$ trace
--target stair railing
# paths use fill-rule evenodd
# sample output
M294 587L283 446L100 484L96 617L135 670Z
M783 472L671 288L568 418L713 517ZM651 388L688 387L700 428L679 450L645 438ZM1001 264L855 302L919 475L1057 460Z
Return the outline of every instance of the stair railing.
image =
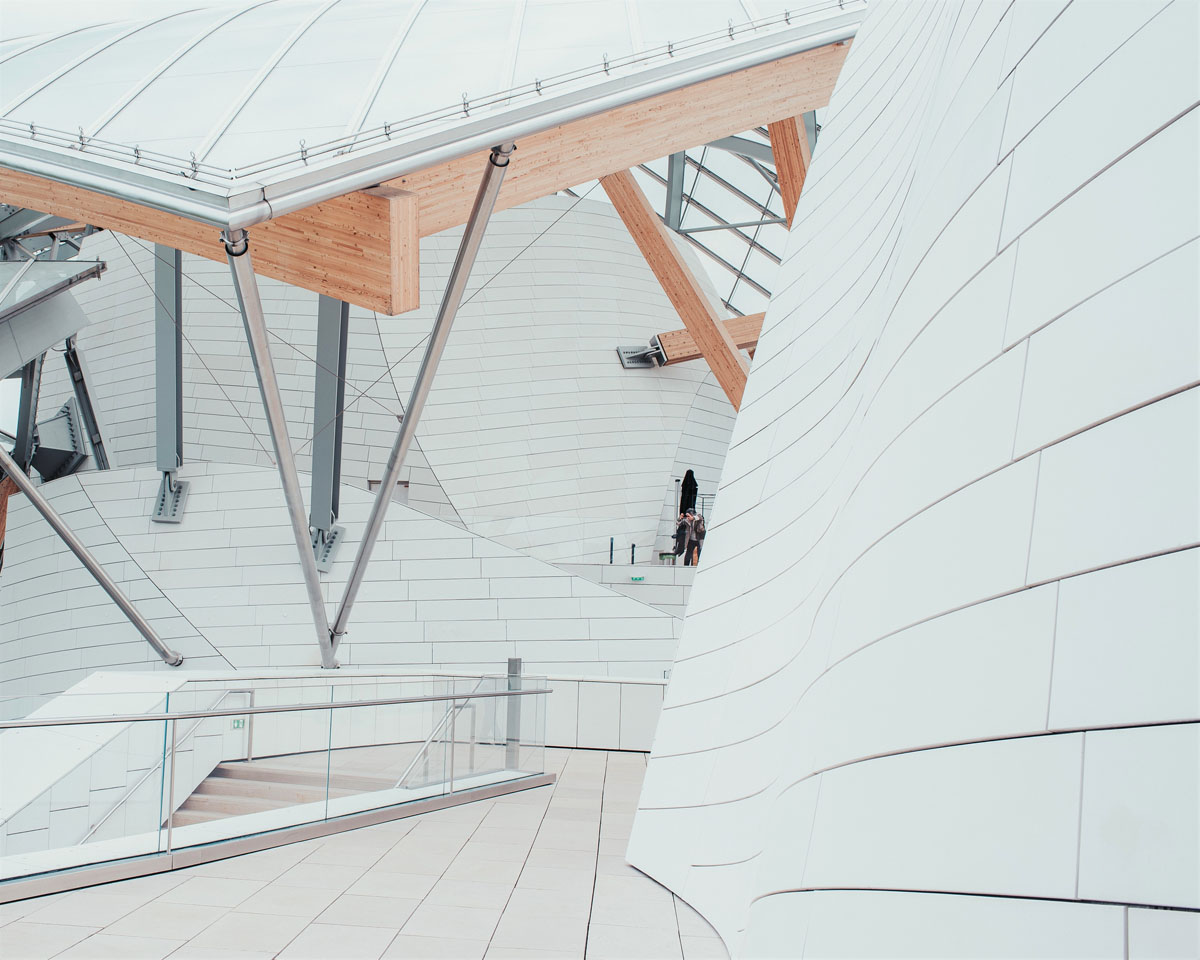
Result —
M418 749L416 754L397 780L395 786L396 790L401 788L415 767L423 758L428 762L428 752L431 745L440 732L463 710L469 707L472 712L472 750L471 761L474 762L474 746L476 726L475 704L469 703L459 704L453 699L442 718L434 727ZM471 691L463 695L463 699L468 699L479 690L485 680L494 678L480 677ZM451 744L451 762L450 781L453 782L453 738Z
M138 779L88 831L78 843L85 843L120 809L129 801L150 777L162 768L165 758L165 754ZM254 707L254 689L231 689L223 692L210 709L216 709L232 694L250 694L249 706ZM250 713L247 725L247 760L252 759L254 713ZM181 742L186 742L204 722L203 718L197 720L183 736ZM173 815L173 810L168 812L168 816Z

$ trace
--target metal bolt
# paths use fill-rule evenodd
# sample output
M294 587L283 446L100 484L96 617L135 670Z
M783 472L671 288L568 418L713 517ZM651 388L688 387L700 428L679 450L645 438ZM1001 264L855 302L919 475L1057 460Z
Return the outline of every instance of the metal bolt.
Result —
M462 107L465 115L469 116L469 101L467 93L463 91L462 98Z

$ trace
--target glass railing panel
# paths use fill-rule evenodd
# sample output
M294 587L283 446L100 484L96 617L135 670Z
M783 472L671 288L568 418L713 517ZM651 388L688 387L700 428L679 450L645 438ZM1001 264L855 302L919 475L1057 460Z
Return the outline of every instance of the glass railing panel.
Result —
M319 678L228 678L188 683L169 693L127 692L109 699L93 694L43 706L45 710L77 709L80 716L163 716L169 719L87 723L62 717L49 726L0 728L6 775L0 779L0 880L202 846L485 787L543 772L545 706L545 678L495 675L360 676L342 683ZM38 776L12 776L14 770L31 771Z
M330 738L333 720L333 690L328 686L294 686L282 691L272 686L251 689L231 686L224 690L209 687L183 695L190 701L186 709L174 706L181 694L172 694L172 712L176 714L202 710L220 711L216 716L171 720L175 728L168 744L166 807L172 811L163 849L177 850L322 821L328 817Z
M0 880L78 866L100 860L152 854L160 850L160 806L166 722L79 723L57 722L53 725L0 730L0 754L3 758L4 774L0 779ZM70 709L80 718L126 715L132 702L149 715L162 715L169 709L167 696L136 694L95 694L42 705L28 720L44 720Z

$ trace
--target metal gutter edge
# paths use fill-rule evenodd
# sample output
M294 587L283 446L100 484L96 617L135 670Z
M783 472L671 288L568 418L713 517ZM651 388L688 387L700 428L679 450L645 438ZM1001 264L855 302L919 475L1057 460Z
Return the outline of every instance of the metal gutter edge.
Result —
M327 165L314 166L273 182L232 180L228 190L179 177L158 174L115 161L79 153L72 156L16 141L0 139L0 167L5 167L225 229L241 229L435 165L487 150L503 141L514 140L702 82L853 38L865 13L865 3L851 7L822 22L799 25L703 54L684 58L554 98L483 116L478 120L382 150L344 154Z

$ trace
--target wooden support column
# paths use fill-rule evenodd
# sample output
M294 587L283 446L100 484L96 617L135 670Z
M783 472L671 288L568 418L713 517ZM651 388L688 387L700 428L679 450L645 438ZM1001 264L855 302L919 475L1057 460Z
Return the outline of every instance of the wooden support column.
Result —
M659 218L630 171L621 171L601 178L601 183L646 260L734 408L739 410L748 372L748 362L741 354L681 253L669 231Z
M768 125L768 130L787 221L790 228L811 160L811 153L802 117L791 117Z
M665 357L664 366L703 358L702 353L688 330L683 329L660 333L657 339ZM759 338L764 317L763 312L721 321L722 325L738 349L749 349L752 355Z

